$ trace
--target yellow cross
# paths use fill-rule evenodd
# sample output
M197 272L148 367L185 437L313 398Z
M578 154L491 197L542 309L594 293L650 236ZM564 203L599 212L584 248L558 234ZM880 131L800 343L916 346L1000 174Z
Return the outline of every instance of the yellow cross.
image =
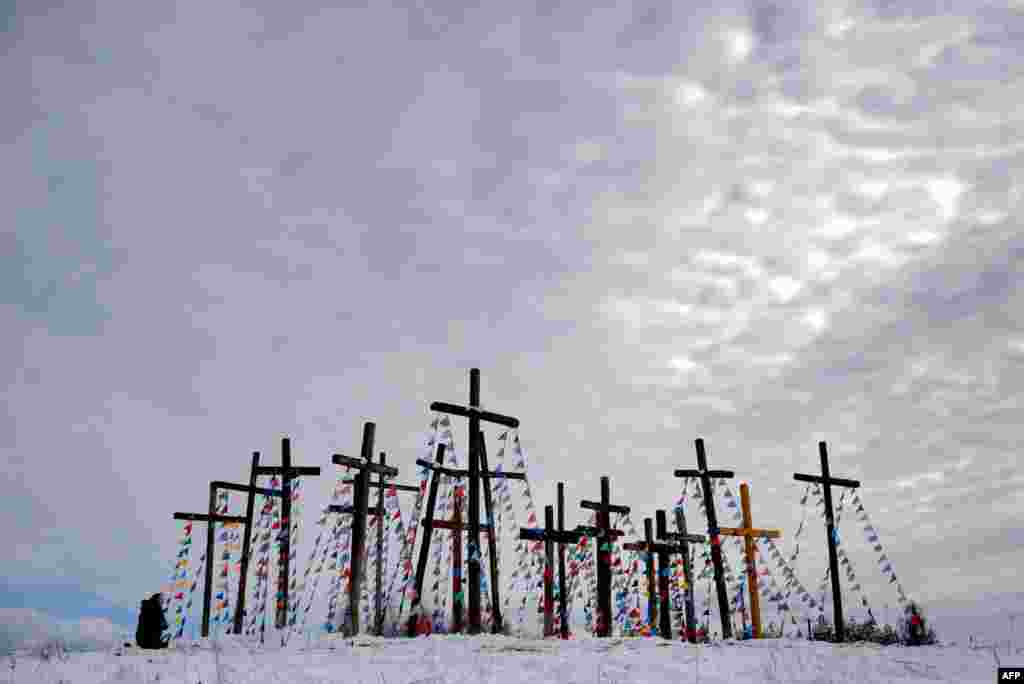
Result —
M740 490L743 528L720 528L720 534L730 536L739 536L744 537L751 616L753 635L755 639L762 636L757 580L754 539L759 538L775 539L781 536L781 530L759 529L753 529L750 507L749 485L741 482Z

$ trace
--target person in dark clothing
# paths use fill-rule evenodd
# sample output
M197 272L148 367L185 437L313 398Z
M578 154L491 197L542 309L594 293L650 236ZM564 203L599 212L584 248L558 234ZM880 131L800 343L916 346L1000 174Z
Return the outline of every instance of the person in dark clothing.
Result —
M163 640L163 633L168 629L168 624L163 613L161 593L157 593L141 602L139 620L136 633L136 643L139 648L150 649L159 649L166 648L168 642Z

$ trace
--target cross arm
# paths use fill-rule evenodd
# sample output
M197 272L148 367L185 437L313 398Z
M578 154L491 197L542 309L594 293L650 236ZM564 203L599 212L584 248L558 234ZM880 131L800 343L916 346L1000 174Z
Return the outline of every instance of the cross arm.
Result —
M425 521L424 524L427 524L434 529L444 529L456 531L469 531L469 522L458 522L446 520L434 520L432 521ZM481 523L479 529L483 531L490 529L488 524Z
M350 457L335 453L332 457L332 463L346 467L359 469L376 474L380 474L386 477L397 477L399 470L395 467L371 462L358 458Z
M218 481L212 481L211 486L217 489L221 489L246 493L252 491L263 496L270 497L278 497L283 496L283 491L257 487L251 487L247 485Z
M444 402L434 402L430 404L430 410L437 412L446 413L463 417L467 417L474 416L485 422L492 423L515 429L519 427L519 419L487 411L472 407L465 407Z
M526 473L508 472L501 471L503 472L481 472L481 476L484 477L494 479L503 479L526 480Z
M535 541L551 541L555 543L566 544L573 544L578 542L582 535L571 531L546 530L542 528L520 528L519 539Z
M793 480L805 482L847 487L852 488L858 488L861 484L859 481L850 479L829 477L827 479L821 476L795 473Z
M609 504L607 505L598 502L583 500L579 503L581 508L592 510L613 513L617 513L623 515L628 515L631 511L630 507L626 506Z
M420 466L428 468L439 473L454 477L463 477L468 476L469 471L465 469L453 469L438 465L435 463L422 459L417 459L416 464Z
M721 535L732 536L747 536L774 539L781 537L781 530L775 530L752 529L738 528L731 528L723 527L718 529Z
M388 488L394 487L397 491L401 491L417 493L419 492L419 487L408 485L392 484L386 482L382 484L372 480L369 484L371 488L377 488L381 487ZM341 484L354 484L354 479L345 479L341 480Z
M676 554L680 552L680 548L674 545L654 543L648 544L645 542L633 542L624 544L621 547L626 550L638 551L652 553L661 553Z
M232 516L190 513L177 512L173 514L173 519L178 520L183 520L203 522L228 523L246 523L248 519L244 516Z
M293 466L287 470L293 476L319 476L321 473L321 468L318 466L307 466L303 467ZM281 466L260 466L255 469L256 475L279 475L284 473L284 468Z
M706 541L706 537L704 535L684 533L674 532L669 532L659 536L659 538L671 540L679 542L684 542L702 543Z
M611 537L617 537L624 536L625 532L623 530L615 529L607 529L591 526L581 526L576 527L572 532L576 533L582 536L602 538Z
M732 479L735 475L734 471L728 470L713 470L703 471L692 469L678 469L674 471L675 477L700 477L706 474L708 477L718 479Z
M327 512L331 513L350 514L354 514L355 510L353 505L330 505L326 507ZM382 515L382 513L378 507L367 507L367 513L368 515L377 517Z

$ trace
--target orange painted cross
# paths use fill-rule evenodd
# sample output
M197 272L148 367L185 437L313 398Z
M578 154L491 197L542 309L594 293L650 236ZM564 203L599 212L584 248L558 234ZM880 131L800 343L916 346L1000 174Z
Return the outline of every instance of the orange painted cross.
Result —
M759 538L775 539L781 536L781 530L763 529L753 529L750 505L749 485L744 482L740 486L742 516L743 528L720 528L721 535L744 537L745 545L745 553L752 626L754 639L762 636L757 580L754 539Z

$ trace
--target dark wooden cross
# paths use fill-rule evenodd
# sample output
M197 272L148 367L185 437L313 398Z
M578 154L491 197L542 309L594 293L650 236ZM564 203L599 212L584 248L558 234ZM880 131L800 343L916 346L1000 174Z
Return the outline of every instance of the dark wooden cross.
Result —
M657 598L660 594L655 569L655 553L659 554L659 559L658 569L667 568L667 553L664 560L661 557L661 552L676 551L673 547L655 543L654 539L653 522L651 518L644 518L644 541L624 543L622 549L641 552L645 553L645 573L648 585L647 590L649 595L647 620L649 625L655 625L658 620L658 602ZM667 583L665 587L667 593Z
M565 543L558 543L559 587L559 601L560 635L563 640L567 640L569 636L568 611L568 602L569 598L565 574ZM557 532L565 532L565 521L564 516L565 512L564 483L557 482Z
M762 635L758 585L756 569L754 538L761 538L775 539L781 537L781 531L772 529L753 529L750 507L749 485L744 481L740 486L742 517L743 528L721 528L720 532L724 535L744 537L745 547L746 569L748 583L748 589L753 637L761 639Z
M826 532L831 580L835 630L835 642L844 642L845 634L845 626L843 617L841 592L839 582L838 561L836 545L836 538L831 490L831 486L838 486L852 488L857 488L861 485L858 480L835 478L830 475L826 443L822 440L819 444L821 471L821 476L795 473L793 478L798 481L822 484L824 492L826 523Z
M456 485L453 495L453 509L451 519L447 521L441 520L431 520L431 528L436 529L445 529L452 532L452 594L453 600L451 633L463 633L464 624L464 599L462 579L463 562L462 557L462 533L467 526L462 519L464 493L461 485Z
M676 542L678 551L684 558L684 574L686 585L684 592L685 622L685 638L692 643L696 643L696 631L697 627L694 598L691 558L689 543L703 543L707 540L703 535L689 534L687 529L684 510L680 507L676 507L675 514L677 532L671 534L667 530L667 516L664 510L656 510L656 537L661 540L671 540Z
M578 527L574 530L586 536L597 536L597 598L599 619L597 637L607 637L611 635L612 614L611 579L611 552L601 550L601 541L608 543L614 538L625 534L620 530L612 530L610 516L612 512L627 516L630 511L628 506L614 505L610 503L610 482L608 476L602 476L600 480L601 500L597 502L582 499L580 504L582 508L596 511L597 523L595 527Z
M375 597L376 615L374 634L383 637L384 618L383 593L383 554L384 500L385 490L392 487L397 491L419 493L419 488L415 486L397 484L388 482L384 472L378 472L378 479L374 481L368 481L368 487L378 489L377 503L375 508L367 508L367 516L378 518L376 546L377 559ZM328 507L328 512L334 512L346 514L353 514L354 506L333 505ZM379 455L378 465L386 466L386 454L382 451ZM355 485L356 479L342 479L343 484Z
M711 482L712 478L728 479L734 477L734 472L730 470L708 470L703 438L697 438L696 443L698 469L677 469L674 473L676 477L699 477L701 482L708 521L708 534L711 544L711 554L714 571L714 577L721 621L723 638L728 639L732 637L731 611L725 583L720 538Z
M410 604L410 614L407 625L407 635L415 638L419 606L421 602L422 593L429 553L438 488L440 483L438 470L433 470L429 486L424 517L420 525L423 530L417 565L414 587L414 595ZM446 448L446 444L440 443L437 447L437 452L434 464L418 459L417 464L433 469L442 467Z
M469 425L468 440L468 521L469 543L476 553L470 553L468 564L468 605L469 617L468 634L478 634L481 629L481 603L480 560L479 549L481 525L480 520L480 487L483 476L481 472L480 445L483 441L479 436L481 422L490 422L510 428L518 428L519 419L486 411L480 409L480 370L473 367L470 371L470 395L468 407L441 402L430 403L431 411L451 414L468 418ZM492 577L491 585L494 589L498 584L497 577ZM500 630L500 619L495 621L495 629ZM500 613L496 613L495 617L500 618ZM490 473L491 478L497 474Z
M278 579L280 598L277 605L276 626L280 629L287 625L289 597L291 522L292 479L302 476L320 476L321 470L320 466L299 467L291 464L290 438L283 438L281 444L282 466L257 466L256 475L280 475L282 484L281 492L282 500L282 523L283 533L280 537L280 575Z
M193 513L175 512L172 517L176 520L183 520L207 523L205 579L201 636L205 638L209 636L210 613L212 596L215 534L214 523L241 523L245 526L249 521L246 516L237 516L221 515L216 513L217 483L211 482L209 489L209 500L208 513Z
M554 598L553 594L554 576L554 545L559 544L560 561L560 615L562 622L562 638L567 638L566 609L566 601L564 579L564 544L577 544L582 535L578 532L564 531L564 519L561 518L559 528L555 527L554 506L545 506L545 528L521 528L519 538L523 540L540 541L544 542L545 556L545 564L543 575L544 604L543 609L543 633L545 637L554 636Z
M332 463L346 467L357 471L353 481L353 503L351 507L334 505L327 508L329 512L349 513L353 516L351 528L351 549L349 591L349 613L347 622L348 636L358 635L360 626L359 608L364 570L363 557L366 546L367 517L370 512L369 506L370 474L375 473L387 479L398 476L398 469L383 463L377 464L373 463L373 457L375 434L375 423L367 421L364 425L361 447L361 458L355 458L337 454L332 455ZM384 515L383 506L373 509L374 515Z

